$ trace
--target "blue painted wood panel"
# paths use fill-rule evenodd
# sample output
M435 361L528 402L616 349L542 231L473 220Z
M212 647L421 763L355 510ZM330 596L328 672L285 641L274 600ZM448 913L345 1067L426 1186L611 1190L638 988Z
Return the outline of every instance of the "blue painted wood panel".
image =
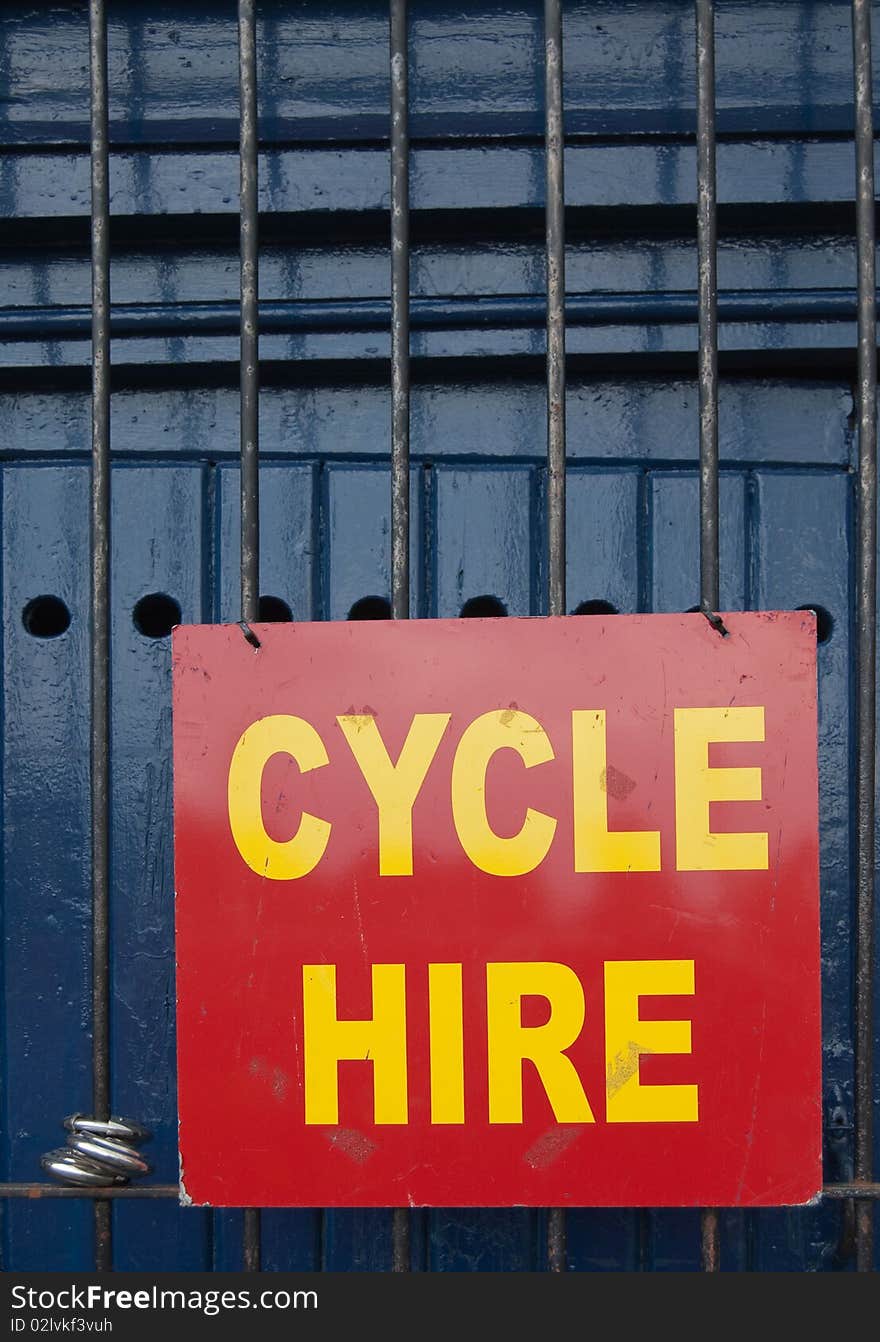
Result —
M311 465L289 464L282 468L269 461L260 466L260 591L262 596L276 597L287 605L294 620L309 620L317 617L318 561L317 479L315 469ZM216 470L215 510L217 519L217 544L216 591L209 618L229 622L241 619L240 555L241 551L240 511L240 477L238 465L224 464Z
M606 601L621 613L632 613L640 608L640 566L646 505L644 473L636 469L622 471L574 469L567 476L566 548L567 606L571 611L584 601Z
M603 376L571 378L567 395L569 461L574 465L650 462L695 467L698 454L697 387L692 375L627 376L616 372ZM852 456L852 388L844 381L762 377L756 374L722 383L720 398L720 446L724 467L763 462L810 467L849 467ZM541 461L546 443L545 390L532 376L417 384L413 388L412 452L421 461ZM261 396L261 445L267 457L349 461L363 458L387 464L390 429L390 393L386 385L343 384L266 387ZM238 453L238 394L232 388L205 386L194 372L191 387L123 388L112 399L113 451L126 459L235 459ZM60 388L49 393L17 386L0 391L0 458L86 457L89 439L89 402L86 392Z
M261 119L266 139L375 139L387 136L387 8L381 1L266 0L260 7ZM237 126L236 40L232 0L209 6L194 0L110 0L110 87L126 93L111 103L113 135L126 142L234 140ZM719 126L722 131L845 131L849 124L850 83L848 5L844 0L731 0L718 10L717 29ZM464 11L430 0L414 8L410 29L412 114L415 134L538 134L541 127L541 7L537 0L507 5L475 0ZM689 126L694 99L693 12L689 0L568 0L564 7L566 39L565 94L571 130L580 134L675 133ZM77 52L86 42L86 20L80 5L41 7L10 2L0 22L0 69L11 96L3 108L0 131L17 143L87 141L85 92Z
M458 615L467 600L487 594L500 598L510 615L523 616L539 613L541 599L538 580L541 558L538 545L536 475L526 467L459 467L453 469L439 468L436 473L434 534L436 539L433 559L435 595L433 614L442 617ZM479 447L475 439L470 445L475 454Z
M829 1120L835 1103L852 1114L852 876L851 853L853 816L847 783L853 748L850 643L853 596L851 563L844 543L852 524L852 486L851 477L759 472L756 479L754 525L756 545L755 605L787 607L815 604L822 606L835 622L830 639L818 648L819 698L819 760L821 808L820 859L822 905L823 1051L826 1138L825 1147L826 1178L847 1178L853 1150L849 1142L829 1144ZM771 1261L781 1270L819 1268L834 1259L840 1215L826 1205L796 1213L764 1212L755 1216L755 1251L759 1261Z
M349 465L335 464L326 468L321 485L324 504L320 518L323 566L322 583L322 612L330 619L345 619L357 601L372 595L390 600L391 584L390 559L390 467L359 463ZM418 470L411 473L410 504L410 614L415 616L421 613L422 573L420 536L424 525L422 482Z
M146 638L132 623L137 601L153 592L174 598L184 619L237 619L239 605L236 66L234 0L110 0L113 251L113 1084L114 1105L152 1124L156 1179L175 1179L168 638ZM39 1154L62 1139L61 1119L90 1098L88 715L89 202L85 8L7 3L0 18L0 434L3 534L3 1126L0 1153L4 1178L39 1178ZM833 623L819 652L824 1051L827 1178L852 1175L852 907L853 515L854 173L848 0L729 0L718 8L721 400L721 603L729 608L820 605ZM412 7L412 615L455 616L471 596L491 595L522 616L545 610L546 559L541 4L423 3ZM688 609L698 597L695 193L692 0L566 0L568 420L568 606L599 599L623 611ZM390 594L387 9L384 0L266 0L259 6L262 359L261 594L284 602L295 619L344 618L359 597ZM420 1270L532 1270L545 1263L546 1217L519 1208L413 1212L413 1266ZM694 1269L700 1256L696 1211L573 1210L568 1219L572 1269ZM241 1267L242 1215L150 1203L114 1208L119 1267ZM263 1215L265 1267L387 1271L391 1261L391 1213L314 1210ZM721 1216L724 1268L843 1269L840 1206ZM4 1267L82 1269L91 1261L91 1213L86 1203L13 1201L0 1207ZM67 632L41 639L22 624L28 601L55 594L72 615Z
M40 1178L39 1156L63 1142L62 1118L69 1113L89 1110L91 1094L90 888L88 686L88 483L85 471L74 465L6 466L3 473L3 710L4 1064L4 1167L8 1178ZM54 1265L60 1270L83 1269L91 1264L91 1208L86 1204L15 1201L5 1205L4 1266L25 1270ZM70 627L57 638L37 638L25 631L22 616L29 601L47 594L57 596L70 611Z
M648 507L650 514L652 561L650 579L652 596L651 609L662 612L688 610L699 604L699 490L697 473L692 471L686 474L674 472L652 472L649 477ZM725 472L720 479L720 528L719 541L721 606L724 611L748 608L748 569L746 560L745 481L744 475Z
M56 1139L62 1113L88 1101L88 888L85 843L85 636L87 468L75 460L6 466L4 483L7 949L7 1100L13 1111L8 1169L20 1177L34 1176L39 1153ZM215 416L192 413L188 464L144 458L114 472L114 872L115 1073L119 1104L156 1124L157 1177L174 1178L170 916L170 818L167 777L168 640L145 640L132 625L133 606L148 591L168 592L187 619L237 615L237 466L211 465ZM816 389L811 452L820 444L827 461L790 468L785 428L797 392L765 382L757 395L726 388L751 443L767 444L768 462L726 469L722 481L722 567L725 605L821 605L834 619L832 638L820 650L823 900L827 1091L851 1117L849 818L845 781L849 753L851 484L844 461L851 447L845 396L832 384ZM568 511L569 600L606 599L622 610L686 608L696 596L696 473L668 459L669 417L639 412L635 393L619 444L622 463L572 467ZM456 614L467 597L490 593L518 614L541 609L544 535L539 438L532 441L531 460L480 461L481 439L456 444L471 460L439 462L413 471L414 569L425 577L416 605L427 613ZM320 609L342 619L358 596L388 592L388 471L384 464L304 461L268 460L263 479L263 592L285 599L298 619ZM689 1212L582 1212L570 1215L571 1266L585 1270L642 1265L658 1270L697 1265L697 1218ZM528 1212L464 1212L414 1215L415 1261L434 1268L530 1268L540 1260L543 1222ZM218 1212L209 1232L202 1213L149 1204L116 1210L119 1265L236 1266L240 1261L240 1215ZM383 1269L391 1259L388 1213L278 1213L266 1219L267 1266ZM817 1211L725 1217L725 1264L832 1263L839 1212L829 1206ZM29 1243L53 1265L87 1254L82 1208L69 1204L13 1206L6 1220L11 1264L27 1265ZM55 956L67 995L53 1014L33 984L44 977L26 938L45 935L31 887L34 851L56 861L65 921ZM79 895L69 860L49 851L57 836L56 816L40 773L59 718L76 729L58 780L79 850ZM62 595L75 615L69 631L57 639L37 640L21 626L21 610L38 588ZM574 390L604 425L622 383ZM37 1030L46 1089L30 1094L32 1053L18 1041ZM44 401L41 431L55 441L67 411L63 399ZM829 1149L829 1178L847 1176L846 1139ZM69 805L67 769L79 780L79 812ZM71 956L73 909L81 948ZM316 446L307 433L297 446L303 454ZM71 1034L70 994L80 996ZM78 1038L76 1065L63 1061Z
M854 156L851 139L843 137L789 142L784 138L718 143L718 200L727 205L774 206L841 203L852 199ZM285 148L261 152L260 209L268 215L296 215L315 229L336 210L358 216L388 210L387 149ZM537 210L543 202L543 154L537 146L497 143L476 147L465 143L459 148L414 147L411 162L412 208L421 212L455 211L464 216L481 209ZM566 199L574 208L670 207L695 204L696 153L687 142L577 143L565 149ZM231 151L137 152L121 148L111 158L111 203L113 215L136 221L140 216L167 215L189 219L192 215L234 216L237 212L237 158ZM0 219L78 220L89 217L89 161L84 151L61 150L47 154L22 152L0 162Z
M176 1179L177 1155L174 1012L174 947L171 724L169 695L170 639L140 633L133 617L142 598L170 595L178 604L183 622L198 622L209 615L210 534L207 524L207 469L166 464L157 468L126 466L114 470L112 481L112 642L111 725L112 763L111 932L112 944L111 1085L115 1105L123 1115L137 1115L154 1133L147 1152L159 1180ZM174 1206L148 1202L115 1205L116 1263L121 1270L205 1269L208 1261L209 1225L204 1211L184 1219ZM87 533L87 513L67 520Z

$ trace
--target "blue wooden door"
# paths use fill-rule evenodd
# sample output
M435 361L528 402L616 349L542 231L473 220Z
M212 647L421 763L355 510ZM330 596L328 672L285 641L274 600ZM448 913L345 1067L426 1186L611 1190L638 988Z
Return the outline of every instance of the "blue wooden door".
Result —
M156 1183L177 1180L169 651L171 623L238 618L237 118L234 4L123 0L110 6L113 243L112 566L112 1091L115 1109L150 1126ZM10 96L0 104L0 274L0 460L3 530L3 1179L40 1180L39 1155L60 1141L63 1116L90 1107L88 788L89 317L86 23L81 5L6 5L0 15L0 73ZM718 14L721 341L721 567L723 608L815 607L820 613L819 670L826 1179L852 1175L853 364L855 296L849 6L841 0L729 0ZM472 597L492 597L511 616L545 611L541 11L538 0L462 6L413 4L413 230L412 615L457 616ZM345 620L361 598L390 595L387 10L378 0L267 0L260 10L262 276L261 589L275 617ZM596 601L619 611L685 611L699 600L692 19L691 0L572 0L566 7L569 388L568 587L570 608ZM238 1268L242 1213L182 1209L169 1199L115 1206L115 1262L120 1269ZM487 1209L414 1212L413 1265L432 1270L538 1269L546 1262L543 1212ZM573 1270L697 1268L700 1259L697 1211L576 1211L568 1217L568 1254ZM392 1261L390 1212L269 1211L262 1218L265 1268L386 1270ZM842 1205L827 1201L811 1209L721 1215L723 1267L830 1270L850 1266ZM15 1269L87 1269L93 1260L89 1203L12 1198L1 1203L3 1266Z

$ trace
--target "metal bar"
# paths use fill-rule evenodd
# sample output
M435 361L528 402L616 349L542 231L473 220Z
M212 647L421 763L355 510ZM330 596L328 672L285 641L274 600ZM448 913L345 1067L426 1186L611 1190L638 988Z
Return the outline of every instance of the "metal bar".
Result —
M392 1272L409 1272L411 1268L411 1217L407 1208L394 1208L392 1215Z
M109 239L109 118L106 14L104 0L89 0L91 212L92 365L91 432L91 715L90 754L92 910L92 1031L93 1108L96 1118L107 1119L110 1113L110 1080L109 849L109 709L110 458L110 262ZM94 1204L95 1266L100 1272L112 1269L112 1229L109 1205L103 1202Z
M566 442L564 146L562 17L560 0L544 0L545 79L545 175L546 323L547 432L547 547L548 612L552 617L566 614ZM547 1218L547 1267L552 1273L566 1271L566 1225L564 1208L549 1208Z
M410 303L408 36L408 0L390 0L389 27L390 89L390 163L391 303L391 613L393 619L407 619L410 611ZM395 1208L392 1217L392 1271L405 1273L411 1270L411 1217L407 1208Z
M259 462L258 181L258 119L255 0L238 0L240 129L239 155L240 169L240 453L241 571L241 620L246 624L258 618L259 592ZM260 1271L261 1259L261 1227L259 1210L250 1207L244 1211L243 1240L243 1270Z
M713 0L695 0L697 97L697 204L698 318L700 574L700 606L706 615L718 612L719 603L718 368L717 321L717 231L715 109L715 21ZM719 1271L720 1259L719 1219L717 1209L703 1209L700 1226L702 1271Z
M241 619L246 622L256 620L258 612L259 562L259 390L258 367L258 129L255 0L239 0L240 174L240 409L241 495Z
M409 548L410 544L409 492L410 456L410 278L407 0L390 0L391 230L391 375L392 397L391 450L392 527L391 555L392 618L408 618L410 602Z
M872 84L870 0L852 0L856 168L856 227L858 283L858 383L856 400L859 448L858 474L857 645L856 881L855 1048L855 1179L869 1181L873 1175L872 1055L873 1047L874 894L876 623L877 398L875 248ZM856 1205L856 1266L859 1271L873 1270L873 1209L867 1201Z
M547 1267L550 1272L559 1273L565 1272L567 1268L567 1232L565 1210L561 1208L549 1208L547 1215Z
M717 219L716 194L714 0L695 0L697 81L697 239L698 261L698 340L700 491L700 581L702 610L716 613L719 603L718 385L717 308Z
M178 1184L139 1184L101 1189L87 1189L54 1184L34 1182L0 1182L0 1198L25 1198L35 1200L46 1198L73 1198L99 1200L134 1199L179 1199L179 1188ZM833 1200L880 1200L880 1181L853 1181L825 1185L821 1191L821 1197Z
M848 1183L826 1185L822 1191L822 1196L831 1199L880 1200L880 1182L874 1181L853 1181Z
M85 1188L55 1184L28 1182L0 1183L0 1198L22 1198L34 1200L49 1198L83 1198L101 1201L123 1199L159 1199L170 1198L179 1199L180 1191L178 1184L168 1185L163 1184L147 1185L136 1184L103 1189L95 1188Z
M548 612L552 615L564 615L566 603L565 577L566 442L565 384L565 253L563 83L561 0L545 0L544 24L545 50L546 280L547 408Z
M472 326L493 329L545 327L547 311L545 294L507 296L413 297L410 301L410 329L458 331ZM733 322L855 321L857 310L857 290L831 287L818 290L795 288L771 291L751 290L726 291L718 297L718 319ZM659 323L680 326L691 325L697 316L697 304L691 291L662 290L654 292L568 293L565 300L566 330L575 325L628 327ZM165 304L114 304L111 310L112 337L186 335L232 336L240 331L240 304L236 301L176 301ZM387 299L342 299L308 300L285 298L259 302L259 332L387 332L391 307ZM0 307L0 340L83 339L90 333L91 306L58 304L48 307Z
M705 1272L717 1272L720 1268L720 1249L719 1216L718 1210L714 1208L703 1208L700 1215L701 1259L701 1270Z

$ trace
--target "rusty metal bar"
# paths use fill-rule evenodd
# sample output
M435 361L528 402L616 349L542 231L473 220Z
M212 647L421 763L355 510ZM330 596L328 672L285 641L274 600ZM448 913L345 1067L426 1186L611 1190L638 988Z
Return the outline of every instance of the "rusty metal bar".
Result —
M110 1113L109 831L110 557L110 261L109 238L109 113L106 10L104 0L89 0L91 214L92 380L91 413L91 716L90 751L92 914L92 1033L93 1105L95 1118L107 1119ZM95 1266L100 1272L112 1269L112 1225L108 1204L95 1202Z
M178 1184L132 1185L99 1189L91 1189L37 1182L0 1182L0 1198L23 1198L38 1201L47 1198L75 1198L101 1201L123 1199L179 1199L179 1188ZM857 1200L875 1201L880 1200L880 1182L853 1181L848 1183L830 1184L822 1188L821 1197L833 1200Z
M547 402L547 507L548 529L548 612L552 615L564 615L566 605L565 558L566 464L565 355L565 260L563 66L561 0L545 0L544 20L545 56L546 280Z
M408 72L408 29L407 0L390 0L390 107L391 225L391 379L392 401L391 443L391 487L392 493L391 564L392 618L408 618L410 609L410 584L409 561L410 537L409 481L410 469L410 282L409 185Z
M241 529L241 621L246 625L258 618L259 594L259 348L258 301L259 280L258 261L258 119L255 0L238 0L240 142L239 147L240 175L240 492ZM261 1254L260 1210L249 1208L244 1211L243 1242L243 1264L245 1271L259 1271Z
M695 0L697 80L697 215L699 355L698 366L700 433L700 566L701 608L708 613L717 612L719 601L718 392L717 311L717 223L716 190L714 0Z
M391 291L391 614L394 619L408 619L410 612L410 253L408 58L408 23L407 0L390 0L389 26L390 58L390 175ZM405 1273L411 1269L411 1216L407 1208L395 1208L392 1217L392 1271Z
M240 370L241 540L241 619L246 622L256 620L258 612L259 562L259 487L258 264L258 129L255 0L238 0L240 123Z
M873 1011L875 859L874 829L875 821L876 673L877 420L876 413L877 383L874 162L870 0L852 0L856 170L856 225L858 288L858 375L856 405L858 420L858 546L856 580L857 638L856 895L855 1018L855 1177L862 1182L873 1177ZM868 1201L856 1204L856 1266L859 1271L873 1270L873 1209Z
M700 1215L701 1261L701 1270L705 1272L717 1272L720 1268L720 1248L719 1215L718 1210L714 1208L703 1208Z
M544 0L545 81L545 160L546 340L547 420L547 557L548 613L553 616L566 614L566 419L565 396L565 245L564 190L563 49L561 0ZM566 1236L565 1211L560 1208L550 1208L547 1215L547 1267L552 1272L566 1271Z
M547 1267L550 1272L561 1273L567 1270L567 1231L565 1210L561 1208L549 1208L547 1215Z
M706 615L717 615L719 602L718 368L717 323L717 229L715 107L715 21L713 0L695 0L697 97L697 196L699 451L700 570L700 606ZM715 1208L701 1211L701 1266L705 1272L719 1271L720 1255L719 1217Z
M880 1182L874 1181L853 1181L848 1183L826 1185L822 1191L822 1196L831 1199L875 1200L880 1199Z
M121 1199L178 1199L180 1191L178 1184L168 1185L164 1184L146 1185L135 1184L103 1188L89 1188L32 1182L0 1183L0 1198L23 1198L31 1200L42 1200L48 1198L87 1198L98 1202Z

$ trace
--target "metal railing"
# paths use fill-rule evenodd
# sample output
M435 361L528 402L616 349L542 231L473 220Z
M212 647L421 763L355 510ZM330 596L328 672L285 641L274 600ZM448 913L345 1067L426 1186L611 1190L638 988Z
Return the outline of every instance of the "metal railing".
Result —
M873 1259L873 1205L880 1196L880 1183L873 1181L872 1053L873 1039L875 748L877 396L874 192L870 0L852 0L858 289L858 443L856 613L857 663L855 1015L855 1179L824 1186L823 1197L850 1202L854 1219L857 1268L870 1271ZM106 0L89 0L90 69L92 341L91 717L93 1102L96 1118L110 1114L109 1012L109 645L110 359L109 145ZM718 338L714 0L695 0L697 92L697 188L700 577L700 610L719 626ZM392 616L406 619L410 612L410 244L407 1L390 0L391 336L391 536ZM566 420L565 415L565 243L562 0L544 0L546 211L547 610L552 616L565 613ZM258 134L255 0L238 0L240 140L241 623L246 638L259 611L259 485ZM112 1268L111 1203L116 1200L177 1198L178 1186L165 1184L87 1189L33 1182L0 1183L0 1197L93 1199L96 1268ZM547 1215L547 1267L554 1272L567 1267L565 1212L552 1208ZM709 1208L701 1212L701 1258L704 1271L720 1269L719 1211ZM410 1212L399 1208L392 1217L392 1266L398 1272L410 1267ZM249 1208L244 1217L243 1260L247 1270L260 1269L260 1211Z
M110 1118L110 1037L109 837L110 771L109 713L110 703L110 315L109 102L108 91L106 0L89 0L90 75L91 205L92 363L91 610L91 732L92 1020L93 1106L96 1118ZM96 1269L105 1271L112 1266L112 1227L109 1204L98 1200L94 1205Z
M858 422L858 540L856 610L857 665L856 864L855 1077L855 1171L857 1180L871 1180L873 1171L873 1031L875 758L876 735L875 660L876 656L877 362L876 332L874 150L870 0L852 0L856 161L856 226L858 282L858 372L856 409ZM873 1260L873 1209L867 1199L856 1203L856 1256L858 1270L870 1271Z
M257 619L259 602L259 328L258 304L259 282L258 114L255 0L238 0L240 111L239 157L240 161L240 440L241 620L245 636L254 639L248 625ZM243 1260L246 1271L260 1270L260 1212L254 1208L244 1210Z
M700 565L700 608L709 621L717 622L720 602L719 512L717 261L717 211L715 117L715 18L713 0L696 0L697 180L699 457ZM709 1208L701 1211L701 1259L703 1271L718 1271L720 1264L719 1219L717 1209Z

